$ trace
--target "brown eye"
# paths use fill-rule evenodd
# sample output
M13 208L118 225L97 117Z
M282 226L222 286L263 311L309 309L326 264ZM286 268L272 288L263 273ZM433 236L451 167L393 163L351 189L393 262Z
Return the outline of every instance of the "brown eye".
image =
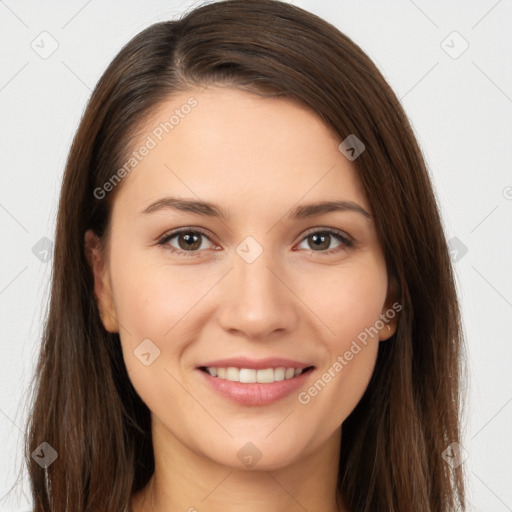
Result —
M173 253L188 256L193 256L200 255L202 249L212 248L214 245L206 234L201 231L189 229L183 229L183 230L171 232L164 236L158 243L160 245L165 247ZM211 246L203 246L204 239L210 241Z
M309 246L313 249L325 250L330 248L331 240L331 236L327 234L313 234L308 237L309 242L310 240Z
M307 242L307 247L303 247L306 249L325 254L329 254L352 247L354 244L351 239L340 232L329 230L322 231L318 231L311 233L305 237L301 243ZM339 244L333 247L332 241L333 237Z
M201 245L202 240L201 239L202 234L197 234L194 232L188 232L186 233L179 233L176 237L179 247L184 250L193 250L198 249Z

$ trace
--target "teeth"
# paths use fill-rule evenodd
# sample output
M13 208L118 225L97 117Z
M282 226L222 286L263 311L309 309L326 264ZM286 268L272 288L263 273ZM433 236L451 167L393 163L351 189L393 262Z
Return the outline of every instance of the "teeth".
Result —
M256 379L258 383L271 383L275 381L274 369L270 368L266 369L261 369L256 372Z
M274 377L275 381L281 381L285 379L285 372L286 372L285 368L281 367L274 369Z
M239 374L239 382L246 383L256 383L257 381L257 370L251 369L240 369Z
M238 369L234 367L227 367L225 375L225 379L231 381L239 381L240 373Z
M260 369L258 370L254 369L230 367L224 368L218 367L209 367L205 369L210 375L234 382L249 383L270 383L290 379L301 374L303 369L286 368L282 367L274 368Z

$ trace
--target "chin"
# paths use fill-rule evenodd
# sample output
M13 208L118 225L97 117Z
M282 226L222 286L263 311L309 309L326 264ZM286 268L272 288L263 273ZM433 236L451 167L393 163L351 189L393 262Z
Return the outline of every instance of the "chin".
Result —
M261 438L250 440L248 437L229 440L229 444L220 446L216 450L212 452L210 444L208 451L202 453L216 463L228 467L233 470L241 471L265 471L278 470L290 466L299 462L302 457L307 455L305 448L302 450L296 441L284 444L280 439L272 439L272 434L265 439L262 435ZM287 437L291 441L293 436Z

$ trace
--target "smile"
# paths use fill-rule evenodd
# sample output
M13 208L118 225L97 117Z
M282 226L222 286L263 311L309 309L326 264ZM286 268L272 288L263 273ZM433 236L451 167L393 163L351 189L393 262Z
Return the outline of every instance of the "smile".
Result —
M230 401L249 406L257 406L269 405L286 397L293 396L300 388L305 387L315 367L310 365L303 368L284 367L284 366L261 368L239 368L232 366L203 366L196 369L206 385L217 394Z
M272 383L291 379L300 375L304 372L307 372L311 367L304 368L304 370L300 368L287 368L283 367L259 369L230 367L202 367L201 369L214 377L233 382L248 383Z

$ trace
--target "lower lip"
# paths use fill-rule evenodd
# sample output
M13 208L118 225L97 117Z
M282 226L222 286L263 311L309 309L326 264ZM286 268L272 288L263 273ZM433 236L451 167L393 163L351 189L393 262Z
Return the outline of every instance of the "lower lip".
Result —
M204 370L196 369L202 374L206 381L213 389L229 399L244 405L265 405L270 404L291 394L303 385L313 370L313 368L295 377L281 381L276 381L272 383L245 383L235 382L212 376Z

